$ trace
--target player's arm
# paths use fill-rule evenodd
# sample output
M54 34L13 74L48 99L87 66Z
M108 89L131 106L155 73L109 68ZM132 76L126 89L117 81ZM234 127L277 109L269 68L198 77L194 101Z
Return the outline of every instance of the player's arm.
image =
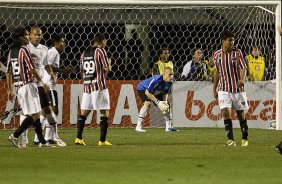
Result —
M71 67L61 68L50 65L52 69L53 72L55 73L59 73L67 75L75 72L75 68L73 67Z
M14 95L12 86L13 84L12 73L6 73L7 88L8 98L8 99L12 101L14 99Z
M36 69L31 69L33 70L30 70L33 76L36 80L41 82L45 90L45 91L49 91L50 90L46 83L44 82L43 82L42 78Z
M111 58L108 58L107 61L107 65L105 66L105 70L107 73L111 71L112 71Z
M244 82L246 77L247 71L247 66L246 62L247 63L245 59L243 57L241 50L238 49L238 56L240 60L240 66L241 70L240 74L241 73L239 81L238 80L238 85L239 87L244 86Z
M219 82L219 75L216 69L214 73L213 89L213 93L215 98L217 99L218 97L217 87Z
M55 81L56 81L56 77L52 69L51 65L47 64L49 65L45 65L45 69L49 75L50 75L52 80Z
M244 68L241 70L241 74L240 79L238 82L238 86L240 87L244 85L244 83L246 76L247 70L248 69Z
M147 90L146 89L145 94L152 102L157 102L158 100L152 93Z

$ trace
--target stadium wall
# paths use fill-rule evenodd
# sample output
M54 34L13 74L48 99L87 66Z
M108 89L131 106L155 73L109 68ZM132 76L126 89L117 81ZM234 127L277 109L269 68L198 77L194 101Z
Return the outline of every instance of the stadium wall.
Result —
M178 81L173 85L173 121L175 127L223 127L222 121L219 108L217 101L213 97L212 82L200 82ZM110 117L111 127L134 127L138 116L138 109L141 109L142 104L136 91L136 86L139 81L108 80L108 85L110 93L111 103ZM270 121L275 120L276 113L275 88L275 84L270 81L265 82L249 83L245 84L250 107L246 115L249 123L249 127L256 128L267 128ZM79 111L79 106L83 91L82 85L79 80L59 81L57 88L59 100L59 111L58 122L61 127L67 128L76 127L76 121ZM145 121L145 127L161 127L165 125L164 121L161 117L161 112L158 111L156 107L151 107L150 112ZM14 107L14 103L8 102L5 88L0 88L0 93L3 97L0 102L0 114L4 114L5 111L8 111ZM6 128L15 128L18 124L18 117L14 118L7 118L0 126L1 129ZM99 114L91 113L86 122L87 127L97 127L97 119L99 119ZM234 127L239 127L238 121L234 121ZM232 119L237 120L235 113L232 113ZM0 81L1 87L7 84L3 81ZM263 93L264 99L260 98Z

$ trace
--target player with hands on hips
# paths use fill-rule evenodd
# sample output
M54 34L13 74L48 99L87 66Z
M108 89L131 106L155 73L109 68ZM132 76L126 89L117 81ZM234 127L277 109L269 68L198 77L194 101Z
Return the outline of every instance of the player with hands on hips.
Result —
M172 127L172 114L168 100L169 96L171 93L172 83L173 85L174 74L173 70L169 67L165 67L164 70L164 74L162 75L155 75L145 80L140 82L137 87L137 91L143 103L143 105L139 113L139 115L137 123L135 130L137 132L146 132L146 130L142 129L142 124L152 102L161 110L165 118L166 124L166 131L178 131Z

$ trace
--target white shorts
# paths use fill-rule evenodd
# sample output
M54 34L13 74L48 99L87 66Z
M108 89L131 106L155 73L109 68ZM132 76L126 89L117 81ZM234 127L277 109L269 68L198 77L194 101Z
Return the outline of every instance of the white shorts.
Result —
M18 101L22 109L24 115L29 115L37 113L41 111L41 109L40 102L36 85L33 83L28 83L18 89L17 95Z
M237 93L231 93L223 91L218 91L218 100L220 109L226 108L231 108L235 110L248 110L249 106L248 107L247 97L245 92Z
M90 93L83 93L81 104L81 109L84 110L109 110L110 108L110 101L108 89L103 89L105 90L98 91L94 91L89 94Z

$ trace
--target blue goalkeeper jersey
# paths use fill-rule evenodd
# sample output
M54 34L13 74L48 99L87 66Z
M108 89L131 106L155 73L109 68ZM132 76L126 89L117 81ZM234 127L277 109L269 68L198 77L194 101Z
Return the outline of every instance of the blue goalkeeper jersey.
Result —
M154 95L164 94L171 93L172 83L173 82L167 82L163 81L163 75L155 75L145 80L140 82L137 86L137 90L147 90Z

